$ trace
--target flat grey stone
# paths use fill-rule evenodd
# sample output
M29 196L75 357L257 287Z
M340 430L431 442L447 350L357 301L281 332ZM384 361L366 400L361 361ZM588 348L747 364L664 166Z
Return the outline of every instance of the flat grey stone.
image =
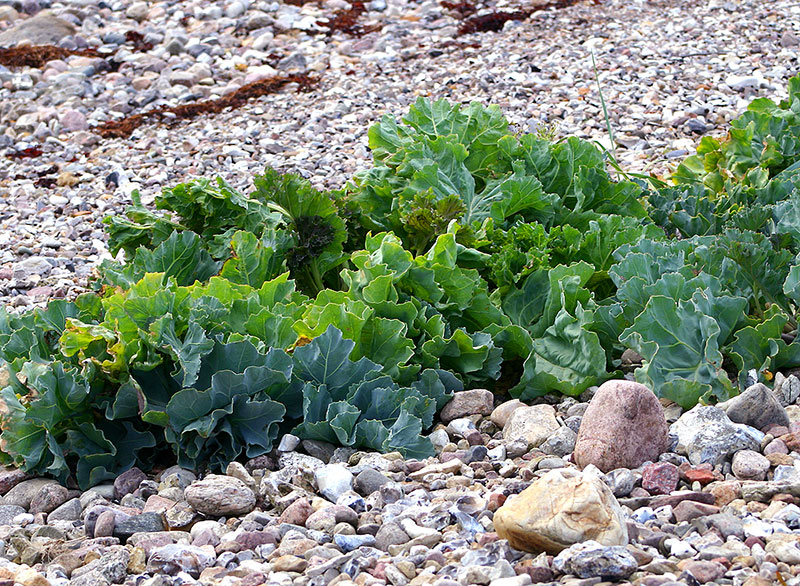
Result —
M81 512L83 512L83 507L81 507L81 500L77 498L69 500L47 515L47 521L76 521L81 518Z
M41 45L56 44L63 38L74 35L76 31L75 27L70 23L54 16L48 12L43 12L35 16L20 22L8 30L0 33L0 47L12 47L24 42L34 45Z

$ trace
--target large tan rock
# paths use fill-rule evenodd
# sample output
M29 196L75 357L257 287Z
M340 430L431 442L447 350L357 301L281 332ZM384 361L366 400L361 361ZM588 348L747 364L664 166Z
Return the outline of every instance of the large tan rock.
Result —
M23 586L50 586L50 581L44 576L32 568L24 567L16 575L15 582Z
M184 496L189 505L195 510L210 516L226 516L245 515L254 509L256 502L255 493L239 479L220 475L210 474L203 479L194 482L185 489Z
M454 393L453 399L444 406L439 415L442 422L447 423L453 420L459 418L477 414L488 416L493 413L494 395L492 392L485 389L473 389Z
M584 414L573 453L573 461L582 468L592 464L604 472L620 468L634 469L647 461L656 461L661 454L667 450L669 443L668 434L669 430L662 407L655 395L645 385L625 380L612 380L601 385Z
M550 471L521 493L509 499L494 515L494 528L500 538L507 539L512 547L529 552L545 551L550 554L556 554L574 544L590 540L609 546L628 544L628 535L624 515L620 506L607 485L595 474L570 468L563 468Z
M515 409L527 406L524 403L517 399L512 399L505 402L496 407L492 412L490 416L491 421L500 428L504 427L508 419Z
M519 439L526 440L530 448L537 447L560 428L555 416L555 409L550 405L545 404L517 408L513 410L507 420L503 429L504 442L509 443Z

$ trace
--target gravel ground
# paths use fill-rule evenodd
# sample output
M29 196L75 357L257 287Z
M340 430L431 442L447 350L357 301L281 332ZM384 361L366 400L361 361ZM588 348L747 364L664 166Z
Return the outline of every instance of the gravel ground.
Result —
M701 134L719 135L753 97L783 98L788 78L798 71L800 4L790 1L605 0L536 12L528 20L507 23L503 31L458 35L459 15L434 1L372 0L359 21L378 30L357 38L340 32L328 36L318 22L349 6L344 0L331 0L297 6L259 0L145 2L77 0L49 4L49 0L0 1L0 46L31 37L32 31L67 48L101 47L123 63L114 73L105 59L75 56L49 63L44 69L0 69L0 303L20 308L82 291L95 264L108 255L101 220L107 213L121 213L136 187L148 202L164 187L199 176L219 175L243 190L265 165L303 174L320 187L340 188L355 171L370 165L366 130L384 114L400 117L419 95L498 104L521 133L542 127L609 144L590 56L593 52L617 141L616 153L624 168L663 176L692 149ZM162 105L176 105L228 92L251 80L304 70L320 78L314 91L299 94L292 88L253 101L239 110L199 118L170 127L146 124L126 139L101 139L92 129L106 121ZM140 32L153 49L138 53L125 38L126 31ZM8 155L38 145L42 156L12 160ZM494 8L518 8L499 0Z
M721 407L702 405L684 413L675 404L662 406L649 389L632 382L610 381L578 398L546 397L527 407L515 399L498 405L491 391L476 389L460 392L443 409L431 437L439 456L420 461L402 458L400 454L363 453L285 434L276 450L245 463L231 463L223 474L206 475L172 466L150 476L133 467L111 482L83 491L42 478L27 478L20 470L0 470L0 584L30 586L368 586L527 586L535 582L555 586L672 586L710 584L730 586L799 586L800 574L800 379L777 375L773 389L757 384Z

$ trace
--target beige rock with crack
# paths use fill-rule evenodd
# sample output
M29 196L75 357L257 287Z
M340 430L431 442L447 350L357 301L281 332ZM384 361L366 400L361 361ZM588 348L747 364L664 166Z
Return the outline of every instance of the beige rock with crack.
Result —
M521 493L511 498L494 515L494 528L500 538L507 539L512 547L529 552L545 551L550 554L556 554L574 544L592 539L605 546L628 545L628 535L623 511L609 488L596 474L569 468L563 468L550 471Z
M503 428L503 437L506 443L522 439L526 441L531 448L538 447L552 434L558 430L560 426L555 416L555 409L550 405L541 404L532 406L525 406L514 409L510 414Z

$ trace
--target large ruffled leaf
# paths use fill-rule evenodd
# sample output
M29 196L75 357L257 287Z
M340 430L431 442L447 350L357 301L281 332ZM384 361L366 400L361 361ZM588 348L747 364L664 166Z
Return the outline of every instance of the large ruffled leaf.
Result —
M260 240L252 232L238 231L233 234L231 241L233 252L232 257L226 261L219 275L232 282L259 288L266 282L276 277L282 272L283 256L289 247L289 238L274 231L266 232Z
M401 411L396 421L389 429L389 433L382 446L382 451L399 451L407 458L412 458L422 460L435 455L434 447L427 437L422 435L423 425L419 418L405 411Z
M67 439L65 443L65 450L78 457L76 477L79 487L85 489L105 481L113 480L122 472L134 466L141 451L155 447L157 441L151 432L136 430L131 422L127 421L117 425L98 421L98 427L89 423L80 424L67 432Z
M371 373L378 373L382 367L366 358L362 358L354 362L349 357L356 343L343 338L342 332L330 325L323 335L319 336L306 345L298 348L293 352L294 366L294 375L300 380L326 386L331 396L336 400L346 397L351 386L362 381Z
M76 369L67 368L60 362L40 363L26 362L20 372L27 394L21 397L17 396L12 387L7 386L0 393L0 445L18 467L30 472L47 473L65 479L70 472L65 457L71 453L66 441L71 429L83 424L92 426L93 414L91 409L92 391L89 385Z
M110 215L104 218L103 222L106 226L105 230L109 237L109 249L115 256L120 250L124 250L128 259L134 258L137 248L142 247L155 248L173 234L176 230L180 231L186 228L178 223L160 216L142 204L139 190L134 190L131 195L133 205L126 208L125 215Z
M234 189L220 177L214 181L201 178L164 190L156 199L156 206L160 209L169 210L179 216L181 225L198 234L202 234L207 238L224 232L232 227L257 233L264 224L274 224L273 211L255 199L248 197Z
M460 390L463 386L453 377L443 372L429 370L411 387L400 387L389 375L381 375L377 365L363 358L356 362L348 357L353 345L342 339L340 332L332 328L322 336L295 350L293 358L296 363L294 373L305 383L302 388L302 422L292 431L301 438L318 440L350 446L388 451L396 450L411 458L432 453L430 441L421 435L423 428L432 425L434 413L450 399L453 390Z
M781 337L784 327L788 321L786 316L777 311L773 311L771 316L764 321L753 326L748 326L738 330L733 341L725 350L731 357L739 372L739 384L742 389L745 387L749 372L754 369L760 374L771 368L772 359L787 346Z
M335 292L326 290L321 292L313 303L308 306L301 319L293 325L298 335L310 338L320 337L332 327L337 328L345 338L352 342L351 348L356 357L363 356L361 347L362 331L374 312L367 304L359 300L354 300L342 292Z
M187 330L182 340L178 337L175 331L175 324L172 316L168 314L161 319L154 323L154 336L158 344L169 353L176 364L176 371L172 373L182 387L190 387L196 382L201 365L201 359L215 348L213 340L209 339L201 326L196 321L190 321Z
M478 103L471 103L466 109L442 99L434 102L423 98L419 98L403 119L404 125L400 125L390 116L384 116L380 122L369 129L369 145L375 160L392 167L398 166L407 156L405 151L422 140L435 140L440 137L452 137L455 142L463 145L469 152L466 164L471 173L482 179L487 179L497 172L497 168L501 163L502 155L499 145L508 135L508 122L496 106L485 107Z
M585 311L579 304L574 311L574 316L564 309L559 311L550 327L539 337L533 339L531 355L525 361L523 377L518 386L511 393L525 401L554 391L576 397L590 386L598 384L608 377L606 370L606 354L596 333L587 329L592 323L593 313Z
M167 438L176 443L179 462L196 466L209 457L219 464L232 460L242 454L252 457L268 452L277 434L277 424L283 420L286 410L283 404L269 397L283 394L291 386L287 374L292 367L283 350L272 350L266 354L260 354L248 341L226 344L217 343L212 353L203 361L196 387L181 390L170 398L165 411L168 418Z
M407 337L408 326L400 320L375 317L366 322L361 332L360 352L375 362L383 366L384 372L397 379L401 377L401 371L414 354L414 342Z
M62 354L68 357L76 356L82 363L90 361L111 377L117 377L127 369L128 364L133 357L137 347L120 340L116 332L102 325L85 324L76 319L68 318L63 332L59 340Z
M483 380L499 378L502 359L502 350L494 345L491 335L484 333L469 334L463 330L459 329L454 331L452 335L447 337L436 336L422 344L421 355L423 366L427 368L440 368L458 373L470 380Z
M567 266L561 265L547 272L539 271L529 276L522 288L507 296L505 308L516 324L526 328L531 335L529 351L520 383L511 391L514 396L530 399L555 390L568 395L576 395L607 378L605 351L594 328L594 302L591 294L585 287L595 272L592 266L582 262ZM524 347L526 340L520 340L517 345Z
M317 394L307 402L307 408L304 412L303 422L294 429L293 433L302 438L321 441L348 446L352 446L356 442L355 427L361 413L357 407L345 401L328 402L329 395L325 394L321 395ZM327 410L322 410L327 403Z
M702 398L716 397L719 401L729 398L733 390L730 381L722 368L723 357L720 351L720 326L714 318L704 314L692 301L677 301L657 294L648 303L644 310L635 320L632 326L623 332L621 341L644 357L645 365L636 371L637 379L646 384L658 395L669 399L686 408L693 406Z
M151 251L143 246L137 249L132 259L124 265L113 261L104 261L99 269L106 283L120 287L129 288L147 273L162 273L167 277L174 278L179 285L185 286L197 281L205 281L219 270L220 264L214 261L206 250L200 237L192 231L175 231Z

